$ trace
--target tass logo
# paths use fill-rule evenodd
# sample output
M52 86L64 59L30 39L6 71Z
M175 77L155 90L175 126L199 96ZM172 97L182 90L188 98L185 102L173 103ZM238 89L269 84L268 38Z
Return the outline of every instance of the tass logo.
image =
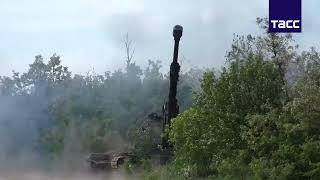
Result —
M301 25L302 27L301 14L301 0L269 0L269 32L301 32L302 30Z

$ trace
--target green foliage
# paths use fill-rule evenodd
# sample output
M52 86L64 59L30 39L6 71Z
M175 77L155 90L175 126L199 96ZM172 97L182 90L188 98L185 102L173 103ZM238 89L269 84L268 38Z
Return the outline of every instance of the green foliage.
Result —
M182 180L187 178L180 176L176 175L178 174L172 173L174 172L171 166L165 166L161 167L154 167L152 171L148 173L144 173L143 178L145 180L173 180L171 179L178 180ZM187 179L189 179L188 177Z
M319 140L320 134L318 121L320 117L319 104L320 91L318 86L311 82L304 82L293 89L297 91L295 97L279 110L275 110L265 115L256 115L248 117L249 125L243 132L243 134L249 145L249 150L253 152L254 162L251 166L255 167L262 163L265 165L258 171L254 168L254 172L258 172L263 171L268 172L268 176L275 177L282 177L286 179L302 179L319 178L319 169L318 164L320 160L319 157ZM261 177L261 173L257 173L257 176Z
M158 127L150 127L134 129L132 131L131 138L129 138L133 141L131 142L134 148L133 150L134 154L140 158L145 159L150 159L153 155L158 154L159 154L159 146L161 139L161 130L158 125Z
M205 73L201 82L201 91L196 96L193 106L189 109L175 118L169 133L171 142L176 146L176 157L174 163L177 173L185 177L209 176L213 178L224 179L319 179L319 173L319 121L319 73L319 55L313 47L309 52L297 53L291 44L292 40L290 35L282 35L269 33L264 36L236 36L231 51L227 54L228 64L219 75L209 72ZM258 20L259 25L265 29L263 18Z
M215 172L218 165L227 157L235 157L237 152L234 150L245 148L246 144L241 137L241 127L247 124L245 116L253 112L262 113L268 112L269 109L280 105L282 92L280 77L278 72L272 62L265 61L257 57L255 57L239 64L233 63L221 73L220 77L216 78L213 74L209 72L205 74L202 82L202 91L197 96L195 104L192 108L181 114L175 120L170 133L171 141L175 144L177 157L175 162L184 175L198 175L205 176L211 172Z
M154 112L159 113L168 93L168 77L161 73L161 62L149 60L149 64L144 70L131 60L126 62L125 70L118 70L100 75L90 71L85 75L72 75L68 68L62 65L60 56L54 54L46 63L41 55L36 56L26 73L13 72L12 77L0 77L0 98L4 97L7 102L14 104L19 101L20 106L29 108L19 108L13 107L10 116L6 117L12 125L30 122L35 125L34 133L37 137L27 137L25 143L32 142L31 148L35 147L39 151L53 159L58 159L64 156L94 152L103 152L111 150L127 150L133 147L133 151L142 159L150 158L154 153L158 153L158 144L160 143L161 129L160 121L151 126L143 127L149 121L147 116ZM190 80L190 77L201 76L201 70L181 73L181 85L178 86L182 93L178 98L184 109L191 105L192 91L196 89L196 79ZM22 112L19 118L14 111Z
M208 130L208 128L212 124L208 121L201 115L205 113L193 108L188 110L177 118L173 124L172 129L170 132L170 139L174 142L176 149L176 157L175 161L176 165L179 169L180 173L185 176L189 176L207 173L211 169L209 169L211 161L211 154L213 153L210 144L215 142L209 142L211 137L209 132L205 134L204 130Z
M46 64L39 54L26 72L21 74L13 71L12 77L0 77L1 116L5 125L0 132L20 127L18 134L13 134L14 143L2 142L10 144L5 153L15 155L24 151L29 144L29 149L36 149L47 157L54 159L92 152L103 152L111 150L131 150L137 156L124 164L126 172L133 174L138 171L143 173L143 178L150 180L207 178L212 179L320 179L320 56L315 48L299 53L290 34L265 33L260 36L236 36L227 55L227 65L219 72L204 72L196 67L180 74L180 78L177 97L181 112L167 131L171 142L175 148L175 158L172 164L160 167L151 162L154 155L159 153L159 145L161 141L161 120L155 121L146 116L158 114L168 94L168 76L161 73L161 65L159 61L150 61L147 67L143 69L128 58L124 70L118 70L100 75L90 71L85 75L72 75L68 68L62 65L60 57L54 54ZM258 18L257 23L263 31L267 30L267 20ZM4 108L9 105L10 112ZM33 129L28 129L31 123Z
M217 174L218 178L225 179L241 179L245 180L248 179L252 179L253 176L250 167L246 161L243 160L248 158L248 154L244 151L240 151L237 157L234 157L223 159L219 165L217 169Z

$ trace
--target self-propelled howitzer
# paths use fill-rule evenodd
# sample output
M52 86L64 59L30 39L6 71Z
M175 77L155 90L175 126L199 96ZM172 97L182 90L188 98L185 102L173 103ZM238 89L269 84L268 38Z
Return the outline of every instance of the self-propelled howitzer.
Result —
M174 49L173 60L170 66L170 83L168 101L164 104L163 109L163 133L164 135L162 139L162 153L160 157L160 160L161 164L165 164L170 158L172 155L173 151L173 147L168 141L168 137L165 132L166 127L170 128L171 123L171 119L176 117L177 116L179 112L179 108L177 99L176 94L177 96L177 85L179 78L180 64L179 66L178 59L179 43L182 36L183 31L183 27L179 25L175 25L173 29L174 45Z

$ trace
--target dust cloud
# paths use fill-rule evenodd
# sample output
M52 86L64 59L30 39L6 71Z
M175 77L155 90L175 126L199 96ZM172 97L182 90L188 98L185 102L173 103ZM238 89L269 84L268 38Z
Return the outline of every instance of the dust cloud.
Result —
M118 172L114 172L98 174L88 173L52 173L38 172L34 171L32 172L13 172L1 173L0 176L0 180L126 180L133 179L135 178L130 178Z

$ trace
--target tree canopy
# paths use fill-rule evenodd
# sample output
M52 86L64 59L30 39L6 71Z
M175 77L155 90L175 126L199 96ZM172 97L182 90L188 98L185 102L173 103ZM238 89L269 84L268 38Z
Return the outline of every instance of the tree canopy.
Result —
M318 78L319 72L319 55L315 48L299 53L290 34L264 33L260 36L235 36L231 49L227 54L227 64L220 73L206 72L201 80L201 90L197 95L191 108L182 113L174 120L170 133L170 138L176 149L176 157L174 162L178 174L188 177L193 176L204 176L221 177L227 179L306 179L319 178L319 134L319 114L318 110L319 90ZM257 18L257 23L266 33L266 19Z

